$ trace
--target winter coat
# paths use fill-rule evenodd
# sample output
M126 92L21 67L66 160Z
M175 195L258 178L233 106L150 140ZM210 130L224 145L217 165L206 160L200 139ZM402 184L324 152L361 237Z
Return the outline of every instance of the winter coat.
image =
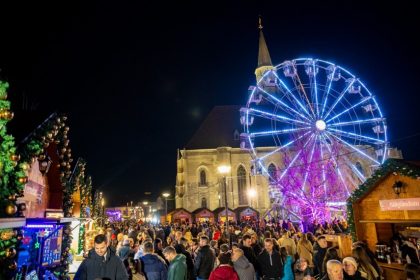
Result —
M315 268L315 273L317 273L322 274L323 262L326 252L328 248L322 248L316 243L313 248L314 250L314 256L313 261Z
M187 278L187 269L186 258L185 256L181 254L177 254L177 255L170 263L167 280L186 280Z
M268 278L278 278L282 276L283 272L283 263L279 252L274 250L272 251L271 255L265 250L258 256L259 270L260 276L264 276Z
M293 279L298 280L303 280L304 277L308 275L313 276L314 276L314 274L311 268L308 267L303 271L296 269L294 275L295 278Z
M81 264L78 269L74 278L74 280L93 280L99 278L104 278L112 280L128 280L128 274L122 262L119 257L115 255L115 251L109 248L108 247L105 260L97 254L94 249L90 250L88 256Z
M148 280L166 280L167 278L167 268L166 264L162 258L155 254L152 254L148 253L141 257L142 266L143 272Z
M280 279L285 280L292 280L294 279L294 275L292 269L292 258L289 254L286 258L286 260L283 269L283 277Z
M211 272L209 279L210 280L239 280L238 274L235 271L232 266L228 265L219 265L215 270Z
M128 245L122 245L120 249L117 254L120 259L124 261L127 257L128 258L130 251L130 246Z
M238 275L240 280L254 280L256 279L256 275L253 264L244 256L239 257L234 263L234 268Z
M209 245L205 245L198 250L197 255L195 259L195 264L194 264L196 276L203 279L208 279L213 268L215 260L215 255L213 251L210 247Z
M193 280L191 279L195 279L194 265L191 254L188 252L182 244L179 244L176 246L175 247L177 254L181 254L185 256L186 257L186 261L188 273L188 277L186 278Z
M345 270L344 272L343 270L344 276L344 280L365 280L367 279L361 276L361 272L357 270L355 274L351 276L346 274Z

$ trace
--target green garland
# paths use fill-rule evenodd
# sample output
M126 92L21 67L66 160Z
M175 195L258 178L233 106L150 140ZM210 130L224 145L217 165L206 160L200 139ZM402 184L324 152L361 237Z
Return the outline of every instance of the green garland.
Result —
M382 179L391 173L397 173L411 178L416 179L420 178L420 168L405 161L397 159L387 159L381 167L375 171L372 177L368 178L365 182L356 189L355 189L351 195L347 200L347 216L348 224L353 240L357 240L355 229L355 225L353 209L353 203L360 199Z

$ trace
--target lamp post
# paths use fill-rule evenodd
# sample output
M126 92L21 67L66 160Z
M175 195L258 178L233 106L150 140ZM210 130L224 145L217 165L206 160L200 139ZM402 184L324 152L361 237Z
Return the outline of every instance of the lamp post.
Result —
M227 188L226 175L230 173L231 167L232 166L226 165L222 165L218 166L218 172L223 176L222 181L223 179L223 185L225 201L225 212L226 224L225 231L227 235L230 244L230 241L228 229L229 222L228 217L228 207L227 192Z
M252 208L253 207L252 202L254 197L255 198L257 194L257 193L255 189L252 188L248 190L248 195L250 200L250 204Z
M168 198L170 195L171 194L166 192L161 195L165 198L165 222L169 221L167 219L167 204Z

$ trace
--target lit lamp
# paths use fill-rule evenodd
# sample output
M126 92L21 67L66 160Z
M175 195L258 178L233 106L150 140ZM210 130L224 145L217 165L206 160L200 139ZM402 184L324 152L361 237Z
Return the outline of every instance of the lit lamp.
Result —
M161 195L165 198L165 220L167 223L167 204L168 198L170 195L171 194L166 192Z
M396 181L392 187L395 194L397 194L399 197L400 192L401 193L403 185L403 182L401 181Z
M250 198L250 203L252 208L253 206L252 207L252 202L253 198L255 198L257 194L257 191L255 189L251 188L252 189L249 189L247 193L249 198Z
M39 168L40 172L44 175L48 172L52 163L51 159L48 156L43 159L44 160L38 159L39 163Z
M226 175L230 173L231 169L231 166L227 165L221 165L217 167L218 171L223 177L223 185L225 200L225 212L226 224L225 231L228 236L227 235L230 244L230 241L228 229L229 222L228 219L228 207L227 192L227 188Z

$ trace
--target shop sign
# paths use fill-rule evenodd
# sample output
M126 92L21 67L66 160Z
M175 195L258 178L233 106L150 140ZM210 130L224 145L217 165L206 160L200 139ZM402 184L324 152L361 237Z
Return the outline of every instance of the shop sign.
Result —
M382 211L404 210L420 210L420 198L409 198L405 199L401 199L385 200L380 200L379 202L381 210Z

